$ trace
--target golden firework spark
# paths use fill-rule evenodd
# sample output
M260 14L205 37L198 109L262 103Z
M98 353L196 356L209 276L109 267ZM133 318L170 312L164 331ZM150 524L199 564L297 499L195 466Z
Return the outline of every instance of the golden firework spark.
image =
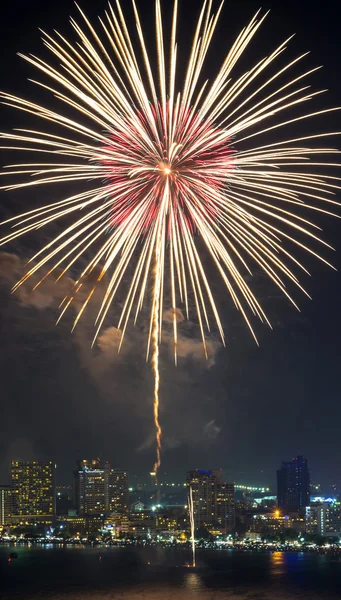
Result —
M79 191L5 221L13 229L0 240L2 245L56 221L67 220L63 230L32 257L27 272L13 289L41 270L40 283L58 269L57 281L79 265L82 257L92 251L91 259L78 270L73 292L62 303L61 316L75 300L91 272L100 267L97 283L108 278L96 321L94 341L120 288L130 279L118 325L122 330L122 341L131 315L136 320L143 306L152 280L154 284L152 295L148 351L152 342L154 376L154 417L157 433L156 471L160 464L159 383L158 356L161 337L165 290L169 284L173 322L175 359L177 344L177 306L182 305L188 318L190 301L193 297L205 351L205 339L212 316L224 344L224 332L209 280L211 265L220 275L231 298L256 339L250 318L253 314L270 325L267 316L248 283L253 268L261 268L296 307L287 285L291 283L307 295L296 272L307 271L293 252L296 246L328 263L304 238L330 248L318 235L319 227L302 212L332 214L339 178L323 172L323 167L333 167L337 149L314 145L328 134L271 139L304 120L330 113L338 108L308 111L305 105L323 92L312 92L304 80L318 69L307 69L290 76L306 57L306 53L277 68L277 59L285 53L287 40L241 75L235 77L238 62L266 17L258 12L233 43L216 75L202 83L206 60L223 3L213 12L213 0L204 0L197 23L184 81L180 84L177 69L179 58L177 39L178 0L174 1L169 50L166 46L160 0L155 0L157 64L156 73L148 51L136 3L132 3L139 44L135 46L119 0L114 8L109 4L99 35L80 8L83 26L70 19L77 38L77 44L58 33L53 36L43 32L43 42L52 55L51 63L32 55L22 57L46 78L34 82L50 93L65 107L59 112L8 93L1 93L3 103L25 112L54 127L49 133L42 129L19 129L0 135L3 148L31 152L38 162L6 165L1 175L15 178L1 188L9 190L53 184L80 185ZM195 239L202 238L211 264L205 267ZM76 324L95 291L92 286L75 319ZM298 116L290 112L302 108Z
M152 340L153 346L152 359L152 363L154 375L154 401L153 405L154 421L156 433L156 460L154 464L154 471L156 478L161 464L161 442L162 430L159 421L159 383L160 379L159 372L159 309L160 283L159 275L160 273L160 268L159 264L160 258L159 248L157 247L156 251L155 270L155 276L153 305L152 316L153 314L152 329Z

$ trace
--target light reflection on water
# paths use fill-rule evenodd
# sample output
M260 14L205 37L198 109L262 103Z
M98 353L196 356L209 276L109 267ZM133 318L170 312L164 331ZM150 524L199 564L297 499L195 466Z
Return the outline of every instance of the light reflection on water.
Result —
M190 560L190 553L182 550L157 548L57 548L17 547L18 559L8 563L7 558L12 549L0 546L0 600L102 600L237 600L335 600L340 598L341 580L341 563L322 556L317 556L300 553L251 553L198 551L198 567L194 569L185 566Z
M185 587L186 589L196 593L200 592L202 588L202 582L198 573L191 569L185 578Z
M272 577L277 577L280 575L284 575L286 571L286 565L285 554L281 552L272 552L274 553L270 554L271 560L271 571Z

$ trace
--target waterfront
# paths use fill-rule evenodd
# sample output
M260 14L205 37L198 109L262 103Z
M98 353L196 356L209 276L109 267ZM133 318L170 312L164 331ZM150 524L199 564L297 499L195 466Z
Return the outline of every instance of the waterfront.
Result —
M185 566L190 560L190 551L175 548L147 547L88 548L73 547L61 548L49 546L42 547L0 546L0 562L1 600L12 598L31 600L38 598L52 600L78 600L91 598L95 600L158 600L175 600L195 597L201 600L219 600L225 598L232 600L315 600L323 598L340 599L341 573L341 561L338 557L334 559L327 556L298 553L272 552L240 552L226 549L219 551L199 550L197 554L198 567L194 570ZM8 562L8 556L14 550L19 557Z

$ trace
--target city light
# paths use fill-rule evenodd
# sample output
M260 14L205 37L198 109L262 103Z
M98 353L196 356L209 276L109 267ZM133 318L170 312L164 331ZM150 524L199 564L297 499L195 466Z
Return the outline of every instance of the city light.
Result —
M0 543L8 539L19 544L26 544L32 535L35 543L46 544L86 545L90 543L104 546L119 545L150 545L159 544L166 547L180 544L192 550L193 560L197 549L253 549L269 551L332 552L341 554L339 539L341 535L341 505L337 497L319 496L309 498L310 503L298 510L289 511L283 506L273 506L277 496L263 496L255 500L247 495L239 494L239 501L235 497L235 484L223 482L223 471L198 469L187 472L186 483L189 501L185 504L185 491L181 484L163 482L166 487L151 490L147 495L142 482L136 486L142 490L141 497L135 487L128 488L128 473L117 468L113 469L108 460L97 459L77 461L77 469L73 470L74 485L47 488L46 483L51 480L51 467L53 472L53 463L27 462L12 461L13 486L0 486L0 525L5 526L2 534L0 529ZM288 498L297 507L301 498L305 499L306 475L309 471L306 458L298 457L293 461L282 463L281 469L288 469L290 476L286 483L278 479L279 489L284 499ZM76 498L76 507L68 511L50 515L42 515L38 513L15 515L13 524L12 495L21 490L18 498L25 508L27 484L31 486L30 506L32 511L38 502L58 499L57 506L70 496L72 488ZM245 531L240 536L235 535L236 516L242 519ZM238 487L266 490L265 487L243 485ZM302 478L296 476L296 468L302 474ZM15 527L20 525L20 530L16 535ZM34 526L36 536L31 532Z
M235 484L235 489L238 490L243 490L253 492L265 493L270 491L270 488L266 487L259 487L249 486L245 485Z

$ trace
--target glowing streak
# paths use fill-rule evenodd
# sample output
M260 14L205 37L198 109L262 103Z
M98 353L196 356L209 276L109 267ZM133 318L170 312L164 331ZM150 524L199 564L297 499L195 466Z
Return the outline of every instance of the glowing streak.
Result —
M153 470L157 477L161 462L161 441L162 431L159 420L159 384L160 380L159 373L159 317L160 319L159 310L159 290L160 284L159 275L160 271L159 264L159 252L156 248L155 282L154 289L153 315L152 320L153 324L152 331L152 365L154 376L154 398L153 407L154 421L156 432L156 459Z
M189 506L190 526L191 530L191 534L192 556L192 563L193 569L196 565L196 558L195 551L196 553L195 542L195 530L194 509L194 508L192 488L190 485L189 490L189 494L188 498Z

